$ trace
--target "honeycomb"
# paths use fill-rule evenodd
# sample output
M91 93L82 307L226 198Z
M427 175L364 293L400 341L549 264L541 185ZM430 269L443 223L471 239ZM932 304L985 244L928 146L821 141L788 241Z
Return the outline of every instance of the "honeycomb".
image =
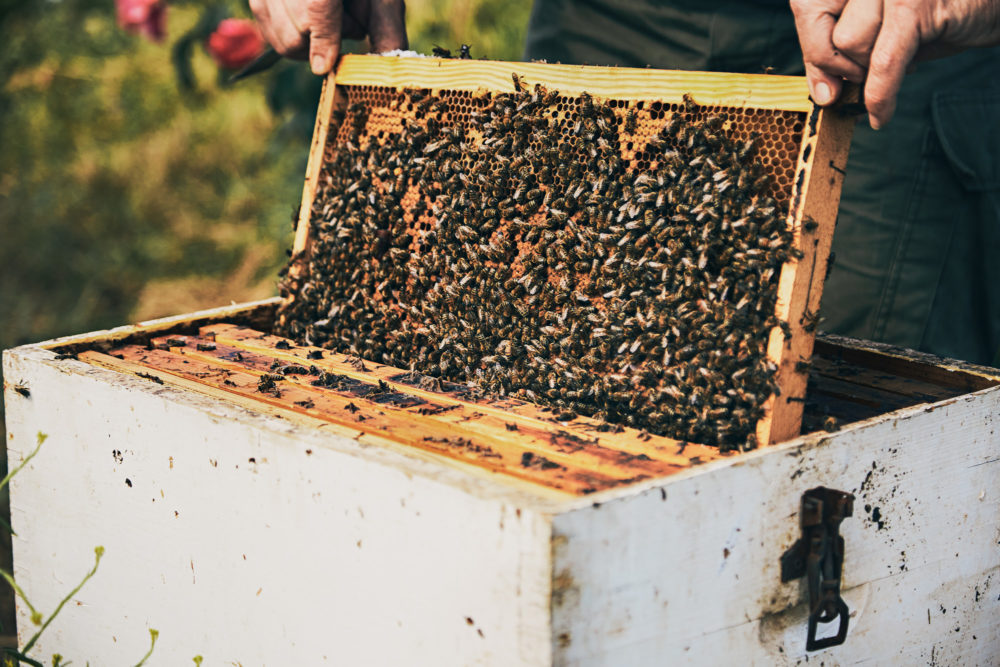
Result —
M670 118L678 114L687 122L700 122L711 116L724 117L723 129L734 141L745 141L755 136L758 140L758 158L772 178L770 194L779 202L786 203L791 197L797 160L805 122L805 112L709 105L699 106L695 112L687 111L682 104L658 101L595 98L616 111L621 156L632 170L645 171L659 166L654 152L647 149L648 140L658 134ZM445 125L468 124L470 113L487 108L493 96L487 92L479 94L472 91L419 89L414 91L440 104L433 112L409 101L408 92L381 86L340 86L346 98L346 106L361 104L367 109L367 118L361 133L364 141L378 140L402 130L404 120L422 120L433 114ZM557 96L555 105L546 113L568 138L580 116L580 101L578 97ZM328 140L327 157L333 154L352 131L347 122ZM625 126L629 112L634 113L635 127L631 132Z
M512 94L487 91L411 89L342 85L311 214L311 247L306 274L287 280L282 290L293 297L284 307L279 334L502 395L513 395L550 406L559 420L585 414L724 449L755 447L754 428L775 388L775 365L766 357L767 337L774 326L777 285L782 266L794 252L786 223L805 120L805 113L668 102L568 96L537 86Z

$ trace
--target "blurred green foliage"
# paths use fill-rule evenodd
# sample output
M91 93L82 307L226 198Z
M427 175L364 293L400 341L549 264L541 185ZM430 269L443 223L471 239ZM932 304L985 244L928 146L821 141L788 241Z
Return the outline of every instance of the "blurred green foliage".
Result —
M185 93L179 91L167 48L127 34L115 26L112 3L69 2L28 4L2 19L0 69L8 74L0 91L0 239L0 346L7 347L35 339L120 324L134 316L161 315L175 298L178 308L196 307L212 296L227 301L222 284L213 296L205 281L241 277L230 298L243 298L278 269L281 246L288 242L290 209L295 202L308 145L303 141L275 141L280 122L266 107L263 80L223 90L215 86L216 68L204 53L196 53L195 70L211 85ZM196 8L171 8L168 22L173 35L197 21ZM174 294L160 298L150 294L156 286Z
M44 338L273 294L275 278L291 236L290 218L299 198L318 83L301 64L284 63L273 71L227 88L202 49L193 49L194 90L182 90L171 62L171 49L202 16L203 3L170 3L167 44L155 44L117 28L112 0L64 0L41 3L24 0L0 0L0 118L0 349ZM530 2L416 0L407 4L411 47L427 53L437 44L454 50L468 42L475 57L518 59L522 50ZM248 14L244 3L234 2L225 7L233 15Z
M407 27L411 48L422 53L431 54L434 45L449 49L456 55L462 43L470 45L472 57L496 60L518 61L523 57L526 29L531 9L531 0L515 0L506 2L502 0L408 0L407 5Z

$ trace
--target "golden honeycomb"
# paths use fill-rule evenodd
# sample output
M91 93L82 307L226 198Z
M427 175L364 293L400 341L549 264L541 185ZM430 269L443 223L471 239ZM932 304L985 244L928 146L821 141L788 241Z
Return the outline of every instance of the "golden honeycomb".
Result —
M732 139L744 141L754 136L758 139L758 158L773 178L771 194L777 202L786 202L790 199L794 182L795 168L805 123L805 112L718 106L699 106L695 112L686 111L683 104L657 101L594 98L615 109L618 117L621 157L635 170L655 169L658 163L651 151L645 150L649 139L657 135L674 114L680 114L687 121L698 122L715 115L725 118L724 129ZM402 129L404 119L421 120L431 113L445 125L469 123L469 113L488 106L492 98L489 92L477 93L465 90L418 90L418 94L440 101L442 109L432 112L422 111L409 101L406 93L388 87L347 85L338 87L346 97L345 107L360 102L368 111L362 134L368 141L378 141L389 133L397 133ZM548 113L553 121L558 123L564 136L569 136L579 118L580 98L560 96ZM336 134L331 134L327 148L328 154L336 150L339 143L347 140L351 123L343 123ZM636 125L634 132L627 132L624 126L629 111L634 113Z

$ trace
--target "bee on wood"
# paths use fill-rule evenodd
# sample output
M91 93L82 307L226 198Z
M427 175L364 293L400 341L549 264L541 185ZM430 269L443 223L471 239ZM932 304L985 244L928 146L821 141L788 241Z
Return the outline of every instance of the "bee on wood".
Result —
M632 134L636 132L637 126L636 116L634 108L630 108L626 115L624 124L624 128L627 133Z
M452 54L450 50L437 45L433 45L432 52L433 56L441 58L452 58Z
M521 79L517 73L512 73L512 79L515 90L519 93L523 91L522 83Z

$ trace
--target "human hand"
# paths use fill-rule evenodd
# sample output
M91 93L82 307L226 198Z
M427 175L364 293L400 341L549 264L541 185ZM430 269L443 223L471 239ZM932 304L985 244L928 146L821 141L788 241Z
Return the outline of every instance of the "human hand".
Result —
M843 79L864 83L864 98L872 127L878 129L890 120L895 110L896 97L907 69L917 60L945 56L970 48L1000 44L1000 0L791 0L811 93L817 104L831 104L839 95Z
M403 0L249 0L249 5L261 27L263 35L275 50L284 56L302 59L308 57L313 72L319 75L326 74L333 66L339 54L341 38L362 39L368 34L373 52L381 52L409 47L404 20L405 8Z

